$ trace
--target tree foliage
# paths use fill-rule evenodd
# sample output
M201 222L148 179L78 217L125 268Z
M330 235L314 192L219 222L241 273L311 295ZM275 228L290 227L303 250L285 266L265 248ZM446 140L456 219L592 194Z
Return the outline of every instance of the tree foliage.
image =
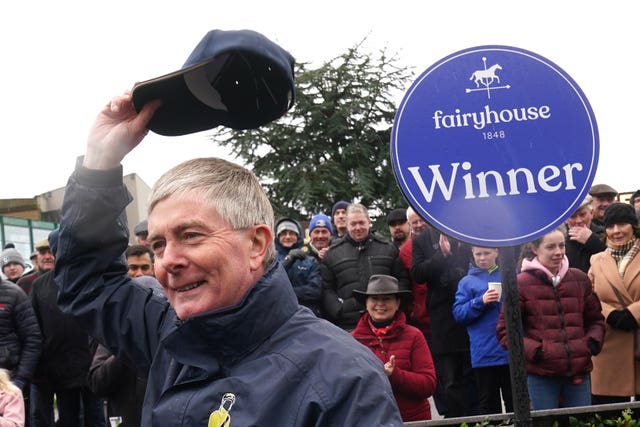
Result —
M344 200L362 203L376 213L386 214L391 208L407 205L395 181L390 160L390 135L396 109L395 101L406 87L411 75L409 68L397 66L397 56L389 56L384 48L375 55L361 53L362 41L342 55L327 62L317 68L311 68L306 64L298 64L296 72L296 106L282 118L258 129L242 131L221 130L212 137L214 141L230 148L233 154L243 160L261 180L278 216L286 215L305 220L318 211L329 214L334 201Z

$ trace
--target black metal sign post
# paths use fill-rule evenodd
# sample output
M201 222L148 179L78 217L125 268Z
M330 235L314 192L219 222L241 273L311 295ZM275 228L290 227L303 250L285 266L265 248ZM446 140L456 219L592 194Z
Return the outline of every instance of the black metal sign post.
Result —
M518 247L504 247L500 249L499 262L503 287L503 306L506 326L507 330L508 350L514 411L514 426L519 427L532 427L530 408L530 400L527 385L527 375L524 362L523 340L521 315L516 278L516 267Z

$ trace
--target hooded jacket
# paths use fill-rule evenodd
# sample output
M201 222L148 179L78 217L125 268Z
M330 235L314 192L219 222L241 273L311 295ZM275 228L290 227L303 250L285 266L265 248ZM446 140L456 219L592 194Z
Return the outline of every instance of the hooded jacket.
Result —
M536 260L523 260L522 271L517 277L520 307L522 316L525 365L528 373L541 376L560 377L571 377L589 373L592 369L592 347L597 355L602 345L605 327L600 302L593 292L588 276L580 270L568 267L566 256L556 278ZM504 312L502 309L497 327L497 336L503 346L507 345Z
M76 317L87 330L118 357L125 357L135 363L138 369L149 373L141 424L147 426L319 426L401 426L401 419L380 361L348 335L299 306L285 271L278 262L274 262L236 305L180 320L165 299L153 293L152 289L131 285L122 256L129 238L123 209L132 199L122 183L122 168L106 171L90 171L79 166L67 185L59 232L51 233L50 242L56 254L56 281L60 290L58 302L62 309Z
M499 267L490 273L486 270L470 265L468 274L460 280L455 297L455 302L453 306L453 315L456 321L466 326L469 337L472 367L477 368L504 365L508 364L508 352L501 346L496 337L496 328L502 304L500 301L483 304L483 296L488 288L488 282L501 282L501 277Z
M316 315L320 316L321 280L318 261L313 257L305 254L304 259L296 259L290 264L284 260L292 250L300 249L301 251L304 244L304 232L298 221L290 218L282 218L276 222L275 230L277 230L279 224L284 221L290 221L294 223L298 229L298 241L290 248L285 248L279 241L277 235L275 239L275 245L277 253L277 259L284 265L299 303L311 309Z

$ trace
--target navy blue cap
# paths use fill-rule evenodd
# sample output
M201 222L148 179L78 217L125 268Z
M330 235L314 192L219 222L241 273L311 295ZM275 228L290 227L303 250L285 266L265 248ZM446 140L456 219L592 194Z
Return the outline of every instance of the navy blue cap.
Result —
M211 129L220 125L235 129L247 129L256 128L280 117L293 106L295 95L293 71L294 59L288 52L259 33L249 30L224 31L212 30L206 34L190 55L180 71L135 84L132 93L135 110L140 111L145 104L155 99L162 99L162 105L155 113L149 124L149 129L161 135L172 136L182 135Z

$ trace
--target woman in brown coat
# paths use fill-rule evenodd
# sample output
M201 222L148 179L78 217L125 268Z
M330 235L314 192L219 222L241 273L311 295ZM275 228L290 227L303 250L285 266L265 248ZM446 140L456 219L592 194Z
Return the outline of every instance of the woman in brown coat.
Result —
M634 360L634 335L639 326L640 311L640 244L638 222L634 208L627 203L613 203L607 207L604 217L607 249L592 256L589 275L595 290L601 301L603 314L606 320L606 330L603 348L600 354L593 358L592 386L593 404L603 404L630 401L629 396L640 396L640 360Z

